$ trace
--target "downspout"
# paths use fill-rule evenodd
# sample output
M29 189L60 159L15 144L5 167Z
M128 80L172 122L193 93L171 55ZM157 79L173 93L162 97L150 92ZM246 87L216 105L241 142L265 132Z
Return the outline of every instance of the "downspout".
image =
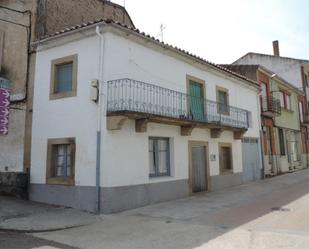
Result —
M265 179L265 170L264 153L263 135L262 126L261 113L258 116L259 133L260 151L260 155L262 167L262 179ZM260 97L262 93L260 91L257 96L257 105L260 111L261 112L261 108Z
M97 123L96 142L96 202L95 204L97 213L100 213L100 206L101 202L100 193L100 184L101 186L100 179L101 171L100 167L101 161L101 138L102 122L103 100L103 78L104 56L104 37L100 32L100 27L96 25L96 33L99 37L100 41L99 62L98 86L99 93L98 94L98 108L97 113L98 119Z

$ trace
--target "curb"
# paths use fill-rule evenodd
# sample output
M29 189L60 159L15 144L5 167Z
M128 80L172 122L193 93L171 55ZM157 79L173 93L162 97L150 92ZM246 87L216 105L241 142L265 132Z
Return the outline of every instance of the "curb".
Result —
M23 233L36 233L47 232L51 232L65 230L76 228L83 227L88 225L90 224L86 224L82 225L78 225L66 227L59 228L47 229L12 229L0 228L0 232L6 232Z

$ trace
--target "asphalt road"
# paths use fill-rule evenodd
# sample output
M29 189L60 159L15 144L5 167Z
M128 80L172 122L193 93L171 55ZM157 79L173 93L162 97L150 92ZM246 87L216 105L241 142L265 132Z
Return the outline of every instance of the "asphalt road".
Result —
M76 249L76 247L71 247L63 244L50 241L49 241L45 239L41 239L28 235L21 233L5 232L1 232L0 230L0 249Z

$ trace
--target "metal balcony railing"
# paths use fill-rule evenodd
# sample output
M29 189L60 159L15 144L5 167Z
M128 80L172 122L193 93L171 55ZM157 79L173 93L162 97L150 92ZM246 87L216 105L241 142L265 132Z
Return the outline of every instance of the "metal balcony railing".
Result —
M238 128L246 129L249 127L248 118L249 112L246 110L231 106L221 104L217 102L191 96L184 93L172 90L158 86L131 79L119 79L115 80L107 81L107 113L122 112L134 112L172 118L187 121L193 121L201 123L206 123Z
M281 109L280 100L277 99L271 96L268 97L264 96L262 97L261 98L261 106L262 112L270 112L275 114L276 115L280 115L281 113Z

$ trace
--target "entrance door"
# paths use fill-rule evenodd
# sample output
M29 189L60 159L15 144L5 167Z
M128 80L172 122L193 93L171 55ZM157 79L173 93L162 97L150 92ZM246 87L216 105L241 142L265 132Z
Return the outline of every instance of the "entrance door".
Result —
M242 141L242 148L243 168L243 175L242 173L243 182L248 182L257 180L261 178L261 163L259 155L259 146L258 139L256 138L244 138Z
M203 85L194 81L190 80L189 82L189 86L190 104L190 110L194 120L202 120L204 116L204 102Z
M198 192L200 192L208 190L207 184L207 178L208 174L207 169L207 163L206 146L201 144L192 144L191 148L191 183L192 191L193 193Z

